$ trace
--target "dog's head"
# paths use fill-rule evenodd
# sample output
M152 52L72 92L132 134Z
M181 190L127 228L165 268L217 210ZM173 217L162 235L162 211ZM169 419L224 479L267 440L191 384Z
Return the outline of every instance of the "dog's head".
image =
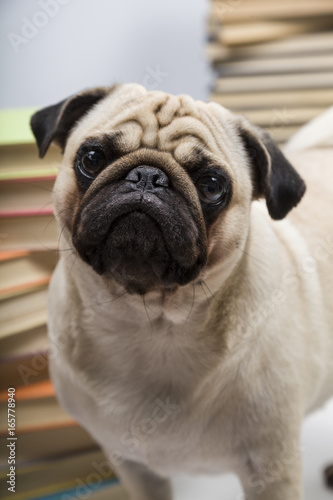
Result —
M55 211L69 243L73 245L82 259L101 275L119 281L129 292L144 293L155 288L172 289L200 279L200 275L221 261L228 265L237 248L242 248L248 233L251 201L264 196L272 219L281 219L299 202L305 191L305 184L269 136L217 104L198 102L185 95L173 96L157 91L148 92L138 84L88 90L38 112L32 117L31 124L38 145L40 156L44 156L51 142L58 144L65 153L55 186L54 197Z

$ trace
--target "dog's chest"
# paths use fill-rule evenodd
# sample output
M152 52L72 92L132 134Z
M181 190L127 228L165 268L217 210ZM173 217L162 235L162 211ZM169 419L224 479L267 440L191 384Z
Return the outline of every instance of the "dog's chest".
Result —
M219 473L231 462L233 455L230 439L230 420L224 418L223 412L219 412L212 423L212 416L202 408L197 408L194 404L181 401L176 393L161 388L160 394L153 395L148 391L137 397L123 385L121 395L117 384L110 386L110 397L105 400L96 389L95 398L89 395L74 383L71 388L68 378L62 381L63 390L59 389L60 374L54 374L62 405L87 429L107 453L112 462L117 463L123 460L133 460L146 464L152 470L162 475L176 474L180 472L192 474L203 473Z
M229 436L230 423L220 414L213 422L202 413L202 407L197 415L195 407L178 402L176 397L165 395L157 398L149 404L142 400L140 406L128 403L127 412L120 415L106 415L102 413L98 423L100 440L110 455L111 460L126 459L138 461L144 463L152 470L160 474L176 474L180 472L193 474L200 473L218 473L229 465L233 454Z
M90 366L86 364L80 367L80 376L76 371L71 378L76 387L69 391L68 380L64 381L64 394L63 405L84 425L116 461L117 456L146 463L152 469L162 474L176 473L180 471L191 473L220 471L223 466L221 449L225 436L221 436L221 422L217 425L210 425L204 408L198 409L192 399L195 388L207 370L207 358L211 367L220 356L218 346L205 341L205 347L197 347L193 340L193 324L192 329L192 336L183 331L137 332L138 344L134 331L131 341L126 345L125 339L120 343L118 335L113 338L109 331L107 346L104 336L104 343L93 341L90 345L89 335L84 339L83 332L79 344L75 346L75 354L78 360L85 359L79 345L86 352L94 353L94 361ZM78 401L65 402L69 393L78 397ZM84 380L83 389L77 386L77 379ZM72 370L73 356L68 363L68 369ZM119 326L114 322L115 329Z

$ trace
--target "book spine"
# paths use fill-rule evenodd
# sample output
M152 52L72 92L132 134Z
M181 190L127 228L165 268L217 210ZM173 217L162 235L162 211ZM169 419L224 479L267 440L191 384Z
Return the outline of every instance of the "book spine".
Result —
M8 218L23 217L40 216L49 215L53 215L54 211L52 207L47 207L45 208L38 209L32 210L12 210L0 211L0 218Z
M0 180L1 184L8 183L19 183L40 182L49 181L51 182L56 180L56 174L52 174L38 175L34 173L30 176L28 171L25 176L22 172L18 172L19 175L15 175L15 173L0 173Z

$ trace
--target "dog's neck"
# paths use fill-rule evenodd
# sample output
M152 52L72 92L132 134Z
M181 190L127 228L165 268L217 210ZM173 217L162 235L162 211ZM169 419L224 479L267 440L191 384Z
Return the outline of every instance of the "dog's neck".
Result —
M117 380L130 381L132 386L138 385L135 389L128 387L139 397L143 388L149 387L149 394L144 395L145 399L152 397L166 397L171 394L176 398L183 399L194 393L202 382L220 361L223 353L227 348L225 332L227 316L219 304L232 301L231 286L227 282L233 280L233 275L240 276L236 269L230 274L230 263L196 284L181 287L172 293L161 291L152 292L143 297L129 294L114 283L109 281L98 275L78 257L64 257L65 273L72 289L67 296L75 301L71 309L71 315L75 309L80 330L73 342L74 350L67 353L72 364L85 359L84 352L91 352L99 359L100 373L96 373L97 367L91 375L94 384L104 391L107 400L111 385ZM225 282L225 291L221 283L223 274L228 277ZM119 392L115 398L129 397L125 390L123 395ZM103 339L103 344L99 343L99 339ZM225 294L225 299L220 298Z
M130 391L139 397L142 389L149 386L149 394L144 398L163 392L175 394L180 398L197 392L200 386L207 381L227 352L229 361L233 352L239 358L232 338L248 333L239 322L242 318L246 322L247 311L242 310L242 304L253 301L253 310L260 302L263 290L253 290L253 274L260 272L260 256L257 251L263 245L260 231L249 236L245 248L231 254L230 261L224 261L200 282L182 287L173 293L152 292L143 297L129 294L114 283L98 275L78 257L64 258L65 273L72 289L69 293L69 300L74 300L70 313L76 316L80 330L73 344L76 349L68 353L72 364L86 358L84 353L91 352L99 359L100 374L96 364L89 383L104 387L106 399L115 380L131 381ZM118 398L123 397L119 389ZM124 397L129 394L124 390Z

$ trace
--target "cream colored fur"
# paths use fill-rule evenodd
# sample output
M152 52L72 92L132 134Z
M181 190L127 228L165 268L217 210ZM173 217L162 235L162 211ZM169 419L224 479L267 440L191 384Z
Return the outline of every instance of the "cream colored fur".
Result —
M72 246L69 231L65 228L61 257L51 282L49 306L49 327L51 347L51 373L60 402L93 436L103 448L134 500L170 500L171 494L167 478L178 473L218 473L229 471L237 473L250 500L302 500L301 459L298 443L303 416L320 405L333 393L333 150L298 151L288 157L307 182L307 192L300 205L283 220L276 222L269 217L264 201L252 201L251 175L249 161L236 129L236 117L217 104L197 102L186 96L170 97L161 92L148 92L139 85L123 86L99 103L81 119L69 137L54 194L54 200L60 226L75 204L75 176L71 166L76 150L86 137L122 129L124 150L129 152L143 146L163 150L179 161L193 154L193 146L199 146L225 166L234 182L234 196L230 207L209 236L209 264L196 282L179 288L173 295L150 291L145 297L125 294L121 286L98 275L73 252L64 251ZM158 119L155 115L156 103L162 104Z

